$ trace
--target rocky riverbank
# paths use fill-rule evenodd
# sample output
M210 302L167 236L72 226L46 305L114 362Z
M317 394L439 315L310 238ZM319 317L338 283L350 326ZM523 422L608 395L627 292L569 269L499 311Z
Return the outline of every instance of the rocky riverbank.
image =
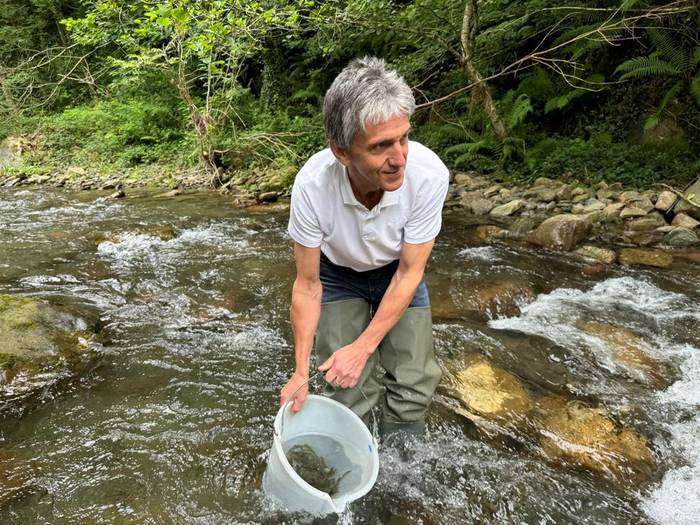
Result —
M617 260L624 264L644 264L666 268L672 263L674 250L684 257L686 253L677 249L700 245L700 219L700 179L682 193L672 188L657 190L642 190L625 188L619 183L609 184L602 182L592 187L539 177L532 186L519 186L497 183L476 173L460 173L455 176L446 204L445 213L469 213L483 218L484 223L491 223L480 228L480 236L484 239L495 237L517 239L548 249L567 251L576 249L580 255L609 265ZM592 242L598 245L616 245L621 247L620 253L594 245L580 245L585 242Z

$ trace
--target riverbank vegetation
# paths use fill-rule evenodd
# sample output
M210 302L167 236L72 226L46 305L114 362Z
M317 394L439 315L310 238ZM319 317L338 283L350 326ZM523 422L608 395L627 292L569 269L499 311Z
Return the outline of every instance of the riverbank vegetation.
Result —
M323 94L338 71L353 57L369 54L381 56L397 67L414 89L419 108L414 121L414 138L435 149L452 169L477 171L502 180L529 181L541 176L590 183L602 181L642 186L661 182L682 185L700 173L700 5L695 1L596 0L591 2L439 0L138 0L128 3L111 0L8 0L0 15L0 138L22 137L23 162L2 170L53 175L69 170L140 179L167 173L216 187L273 177L282 187L292 182L295 169L312 153L324 146L320 109Z

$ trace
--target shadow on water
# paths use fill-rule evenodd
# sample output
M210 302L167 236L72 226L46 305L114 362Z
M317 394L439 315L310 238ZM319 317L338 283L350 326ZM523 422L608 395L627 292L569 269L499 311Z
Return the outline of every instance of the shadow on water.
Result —
M475 235L475 220L447 219L429 268L437 356L446 373L429 415L427 441L412 446L411 454L385 447L380 450L380 476L374 489L342 515L323 518L283 513L260 490L280 389L294 366L288 314L293 264L285 213L253 214L232 208L224 197L208 192L161 200L144 194L117 201L104 200L104 194L37 191L0 192L0 293L39 297L91 322L102 338L100 365L80 375L70 388L21 417L0 422L0 523L353 523L357 524L568 523L691 523L697 514L700 461L697 409L700 405L700 273L697 267L682 261L665 271L613 267L590 275L585 263L568 254L549 254L512 243L482 241ZM521 426L488 420L459 398L461 371L482 361L513 378L535 405L576 403L602 410L618 424L643 434L657 467L649 477L633 482L545 456L537 417L526 416ZM632 334L655 367L653 375L640 373L614 355L600 331L603 325Z

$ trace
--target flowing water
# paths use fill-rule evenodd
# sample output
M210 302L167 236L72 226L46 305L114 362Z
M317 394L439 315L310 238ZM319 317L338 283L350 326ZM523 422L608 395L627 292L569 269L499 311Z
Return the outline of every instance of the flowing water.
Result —
M231 208L225 198L208 192L165 199L137 195L111 202L98 193L73 193L44 189L0 192L0 292L35 297L97 314L103 327L103 357L98 367L62 393L21 417L0 420L0 452L18 458L16 468L28 470L23 490L0 508L0 524L69 523L293 523L314 521L308 516L285 514L266 499L261 486L280 389L294 367L288 313L293 264L285 213L256 214ZM583 263L570 254L549 254L515 245L482 243L475 238L473 221L448 216L429 265L431 294L460 304L473 284L497 278L518 279L533 287L536 297L519 314L493 315L483 321L435 317L436 353L446 375L429 413L427 441L407 456L387 447L380 449L380 476L373 490L342 515L325 518L324 523L636 523L697 524L700 507L700 268L682 260L667 270L624 268L588 275ZM485 433L468 419L455 413L451 389L460 366L477 354L518 377L533 395L552 394L606 408L620 423L634 427L646 437L659 468L643 481L623 481L543 460L534 441ZM653 387L611 359L603 344L579 328L586 321L603 321L630 329L645 341L644 351L667 369L667 382Z

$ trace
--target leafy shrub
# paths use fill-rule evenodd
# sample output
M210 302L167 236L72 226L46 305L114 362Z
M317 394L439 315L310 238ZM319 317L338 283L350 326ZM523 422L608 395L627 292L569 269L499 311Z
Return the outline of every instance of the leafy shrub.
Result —
M41 133L46 137L43 150L44 160L53 163L67 162L75 164L108 164L125 167L156 162L165 157L171 157L176 154L187 134L184 128L182 110L157 99L107 99L67 109L61 113L45 116L39 120Z
M580 138L548 138L541 141L528 152L527 162L531 177L545 176L556 178L567 172L583 182L608 181L620 181L629 185L643 186L661 182L673 182L681 185L691 180L700 169L700 160L691 155L678 155L671 151L654 146L612 141L610 136L603 132L587 140Z

